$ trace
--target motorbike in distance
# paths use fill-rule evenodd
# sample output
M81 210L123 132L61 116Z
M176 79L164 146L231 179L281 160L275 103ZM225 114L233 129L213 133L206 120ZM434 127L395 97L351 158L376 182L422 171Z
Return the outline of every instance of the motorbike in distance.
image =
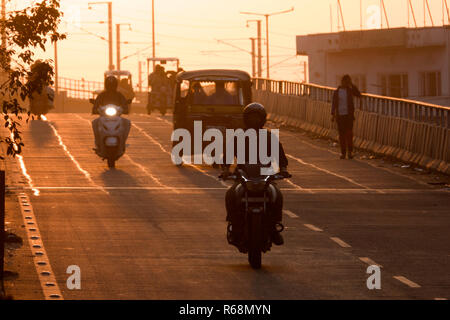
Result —
M271 185L275 181L293 177L289 174L278 174L265 176L251 177L242 169L238 169L233 175L220 175L218 179L227 180L235 180L243 189L239 193L240 200L243 205L242 215L243 226L241 238L242 240L238 248L240 252L248 254L248 259L250 266L254 269L260 269L262 262L262 254L270 251L272 244L271 236L274 227L272 218L268 208L275 188ZM227 230L227 239L230 245L234 245L231 240L231 224L229 224ZM278 232L283 232L284 226L279 223L275 226Z
M92 122L94 132L97 136L97 145L95 150L97 155L104 160L106 159L109 168L115 168L115 162L122 157L126 150L126 142L131 126L131 121L122 117L123 111L122 107L113 104L109 104L104 106L100 106L98 109L99 117ZM93 104L96 102L93 98L89 100Z

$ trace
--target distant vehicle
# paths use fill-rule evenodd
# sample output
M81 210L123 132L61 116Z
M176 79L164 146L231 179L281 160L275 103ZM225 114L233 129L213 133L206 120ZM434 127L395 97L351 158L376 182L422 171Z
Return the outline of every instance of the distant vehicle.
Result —
M178 74L177 78L175 103L173 121L174 129L182 128L188 130L193 134L194 121L202 121L203 130L214 128L224 131L227 129L236 129L243 128L243 111L246 105L252 102L252 83L250 75L244 71L234 70L218 70L204 70L184 72Z
M135 97L135 93L133 89L132 76L131 72L127 71L119 70L114 70L110 71L105 71L104 75L105 80L108 76L113 76L117 78L119 82L118 89L119 92L123 94L126 99L132 101Z
M150 90L148 94L147 112L150 114L155 110L159 110L163 116L166 114L168 108L172 108L173 106L175 84L176 82L176 76L180 69L180 60L177 58L147 58L147 71L149 75L148 82L148 86ZM155 78L154 74L157 68L154 69L152 74L150 74L150 65L155 63L155 67L164 66L165 72L165 80L159 79L157 87L154 84Z

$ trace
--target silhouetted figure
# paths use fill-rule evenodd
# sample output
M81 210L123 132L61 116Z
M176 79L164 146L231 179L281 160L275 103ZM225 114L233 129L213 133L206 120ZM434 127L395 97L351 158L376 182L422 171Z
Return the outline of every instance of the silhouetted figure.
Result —
M354 103L354 97L361 97L361 94L357 87L353 85L350 75L345 75L341 81L341 85L334 93L332 104L332 121L337 121L341 151L341 159L345 159L347 155L349 159L353 159L353 126L355 118L354 114L355 110Z

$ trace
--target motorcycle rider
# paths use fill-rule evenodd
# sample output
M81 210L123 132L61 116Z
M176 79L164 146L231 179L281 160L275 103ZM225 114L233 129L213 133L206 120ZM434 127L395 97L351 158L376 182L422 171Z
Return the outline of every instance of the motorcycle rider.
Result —
M108 76L105 80L105 90L98 95L93 106L92 114L99 114L98 109L103 106L110 104L117 105L123 109L123 114L129 114L128 104L126 99L118 90L118 79L113 76ZM97 118L92 121L92 123L95 139L95 150L99 150L99 135L98 126L99 118ZM124 141L126 141L128 135L131 128L131 122L127 119L122 118L122 120L126 129L124 132Z
M38 116L38 119L41 119L41 115L46 114L49 110L54 108L54 103L55 93L53 89L49 86L50 82L48 78L48 75L51 70L50 66L41 60L36 60L33 64L30 69L31 69L30 75L28 80L27 85L32 92L30 99L30 112Z
M239 182L237 182L226 192L226 203L227 215L226 220L232 225L231 242L238 247L242 240L241 237L243 229L242 212L240 212L240 197L237 191L239 187ZM258 139L257 145L259 146L259 130L264 128L267 118L267 114L264 106L258 103L252 103L245 107L243 116L244 118L245 129L255 129L257 133ZM284 244L284 240L277 228L277 224L281 224L282 219L283 197L280 190L275 183L271 183L276 193L275 200L269 204L269 211L272 215L273 228L271 236L272 242L276 245L280 245ZM279 160L280 174L286 177L290 177L287 169L288 161L281 143L279 143ZM226 178L231 174L229 170L229 165L224 165L223 170L222 177ZM249 139L246 139L245 151L246 157L246 162L249 162ZM267 145L268 154L271 154L271 134L269 130L268 134ZM241 169L245 170L245 165L238 164L236 169ZM235 150L237 144L235 143ZM236 149L234 154L236 155Z

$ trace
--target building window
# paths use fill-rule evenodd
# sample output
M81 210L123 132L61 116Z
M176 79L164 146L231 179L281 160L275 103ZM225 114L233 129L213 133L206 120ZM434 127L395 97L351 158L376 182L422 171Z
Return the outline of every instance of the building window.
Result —
M404 98L409 96L408 74L389 74L387 75L381 75L380 80L380 91L381 95L399 98Z
M419 78L419 95L423 97L440 96L441 96L441 90L442 86L441 77L441 73L439 72L421 72Z

